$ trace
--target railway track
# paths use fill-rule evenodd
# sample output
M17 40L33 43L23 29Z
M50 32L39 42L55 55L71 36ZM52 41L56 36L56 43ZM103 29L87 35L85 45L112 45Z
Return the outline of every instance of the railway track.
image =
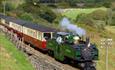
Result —
M42 53L35 49L31 47L31 46L24 43L23 40L19 40L16 35L16 34L13 33L8 31L7 29L1 26L0 27L0 32L4 33L8 39L14 43L18 49L25 53L25 54L28 58L29 60L35 68L35 70L79 70L79 69L70 65L61 63L57 61L53 58L51 57L47 54Z

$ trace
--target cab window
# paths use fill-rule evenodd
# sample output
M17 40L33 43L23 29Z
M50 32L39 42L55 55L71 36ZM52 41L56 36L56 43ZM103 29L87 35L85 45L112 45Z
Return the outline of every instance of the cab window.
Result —
M44 33L43 36L46 40L51 39L51 33Z

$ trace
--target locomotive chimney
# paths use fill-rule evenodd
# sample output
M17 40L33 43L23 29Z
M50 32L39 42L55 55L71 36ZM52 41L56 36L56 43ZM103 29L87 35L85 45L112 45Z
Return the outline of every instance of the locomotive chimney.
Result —
M88 37L86 37L86 46L89 47L90 47L90 38Z

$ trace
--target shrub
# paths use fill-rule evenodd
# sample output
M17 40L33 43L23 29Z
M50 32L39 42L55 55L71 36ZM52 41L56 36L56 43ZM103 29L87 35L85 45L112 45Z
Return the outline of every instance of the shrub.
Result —
M115 11L112 16L112 21L111 25L114 25L115 27Z
M88 25L97 29L98 30L104 30L105 22L105 21L97 19L94 19L91 15L87 14L82 14L78 15L76 20L78 24L79 23L82 24L80 23ZM102 19L102 18L101 17L101 19Z
M97 10L95 11L90 14L89 13L90 17L91 17L95 20L105 20L107 16L107 12L103 10Z
M33 21L33 18L31 14L29 13L25 13L21 15L18 17L24 20L31 21Z
M15 9L15 6L14 5L10 3L6 3L5 6L5 10L7 11L11 11Z
M79 14L76 19L77 23L81 23L91 26L93 26L93 19L87 15L83 13L81 14ZM88 17L88 18L87 19L87 17Z

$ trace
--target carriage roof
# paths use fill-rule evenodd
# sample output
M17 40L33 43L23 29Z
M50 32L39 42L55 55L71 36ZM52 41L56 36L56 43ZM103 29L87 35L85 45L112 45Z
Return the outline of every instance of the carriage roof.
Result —
M33 23L33 22L21 20L22 19L18 19L11 17L0 14L0 18L2 18L6 20L6 22L13 22L20 25L33 29L43 32L55 32L56 30L52 28L48 27L38 24Z

